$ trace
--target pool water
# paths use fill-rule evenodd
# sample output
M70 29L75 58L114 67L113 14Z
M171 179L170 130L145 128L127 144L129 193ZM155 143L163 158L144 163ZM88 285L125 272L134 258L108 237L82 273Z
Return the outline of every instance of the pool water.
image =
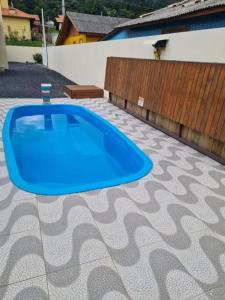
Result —
M147 174L152 167L152 163L150 159L128 139L114 127L100 117L89 111L79 106L65 105L41 105L37 106L25 106L15 108L8 113L3 130L3 139L6 155L6 159L10 177L14 184L23 189L34 193L46 195L56 195L80 192L117 185L123 183L135 180Z

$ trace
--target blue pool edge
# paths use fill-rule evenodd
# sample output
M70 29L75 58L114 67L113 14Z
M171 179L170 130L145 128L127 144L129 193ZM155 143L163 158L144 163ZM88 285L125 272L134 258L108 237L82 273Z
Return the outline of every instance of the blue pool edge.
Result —
M51 196L73 194L112 187L130 183L142 178L149 174L153 168L153 163L151 159L132 141L124 134L118 129L108 121L92 111L80 105L62 104L50 104L56 106L75 106L80 108L92 115L99 120L104 123L108 126L122 138L139 156L144 161L144 167L138 172L134 174L116 179L103 181L99 183L87 184L80 187L67 187L58 188L55 192L53 188L40 187L30 184L24 180L22 178L19 172L13 151L13 148L11 144L10 131L10 127L12 118L14 111L18 108L31 106L34 107L39 107L42 105L32 105L16 106L10 109L7 114L4 123L2 131L3 142L3 146L5 154L6 165L7 165L9 177L13 184L18 188L25 191L33 194Z

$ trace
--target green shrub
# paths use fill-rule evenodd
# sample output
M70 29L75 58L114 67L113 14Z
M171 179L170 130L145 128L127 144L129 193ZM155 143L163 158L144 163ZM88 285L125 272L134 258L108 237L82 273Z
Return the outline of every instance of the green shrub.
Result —
M33 59L34 59L36 63L41 64L42 62L42 55L39 53L37 53L33 55Z
M19 39L19 32L17 31L9 31L9 38L12 40L18 41Z

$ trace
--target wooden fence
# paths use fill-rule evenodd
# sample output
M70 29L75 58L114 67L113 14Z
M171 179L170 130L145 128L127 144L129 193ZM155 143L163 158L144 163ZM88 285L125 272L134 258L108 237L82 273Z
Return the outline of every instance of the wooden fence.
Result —
M169 61L159 61L140 59L118 58L108 57L105 84L105 89L109 91L113 102L126 109L130 112L168 132L206 152L224 163L225 159L225 64L201 63ZM144 101L143 107L138 106L138 102L142 97Z

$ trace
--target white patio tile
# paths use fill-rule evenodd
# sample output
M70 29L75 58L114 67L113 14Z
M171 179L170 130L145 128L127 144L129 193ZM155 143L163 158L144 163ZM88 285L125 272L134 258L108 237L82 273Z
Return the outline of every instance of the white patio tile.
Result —
M39 220L38 215L37 204L36 199L27 199L29 200L11 201L13 202L8 201L7 206L6 205L1 207L1 203L0 206L0 235L10 234L39 228Z
M195 296L189 299L192 300L211 300L211 298L210 298L204 293L201 294L196 296ZM221 299L215 299L218 300L223 300Z
M23 281L3 287L0 287L0 298L3 300L10 300L14 299L21 300L29 300L33 299L40 300L47 300L48 298L48 292L46 276L41 276L43 277L38 277L28 280Z
M106 190L95 196L90 197L90 202L87 197L86 201L92 213L94 219L100 231L104 241L106 243L110 250L121 249L132 246L136 247L138 246L142 246L149 243L161 240L159 236L151 227L147 219L140 212L138 208L123 189L119 187L114 187L116 188Z
M217 290L217 286L223 284L224 271L216 268L216 262L218 255L225 254L225 248L223 247L224 237L215 234L211 231L207 229L191 234L178 236L174 237L170 236L162 242L155 243L148 246L141 247L136 253L132 250L127 253L123 252L113 257L117 269L124 283L126 288L132 299L146 299L150 296L150 299L190 299L195 296L210 293L210 291L216 290L214 296L225 291L225 289ZM213 240L219 245L212 247ZM217 247L217 251L213 253L214 247ZM219 278L221 278L221 283L218 283Z
M153 161L154 167L151 173L136 182L101 190L60 197L42 197L19 190L8 179L0 140L0 251L0 299L3 294L7 300L16 296L20 299L45 298L47 291L45 277L38 277L48 272L50 299L85 299L89 298L100 299L163 299L224 300L225 266L225 224L224 220L225 210L225 172L222 166L201 154L143 123L101 99L92 100L84 99L75 102L89 108L110 121L118 127L140 146ZM0 100L0 105L5 114L11 106L18 105L40 103L40 99ZM63 103L74 104L74 100L66 99L54 99L52 103ZM35 198L38 202L38 213L40 217L42 240L38 229L38 219ZM46 270L44 264L42 246L44 250ZM111 259L109 253L113 258L116 268ZM8 289L4 286L10 283Z
M19 189L13 185L9 179L8 178L6 183L1 185L0 202L0 206L2 202L9 201L14 201L27 199L31 199L36 197L36 195L31 193L29 193L20 189Z
M24 280L28 279L45 274L45 269L44 265L42 247L40 234L39 230L33 230L20 233L9 235L0 236L0 286L18 282Z
M83 300L84 299L105 299L103 300L115 299L122 300L129 299L127 293L119 276L110 258L99 260L86 264L85 264L61 271L47 275L50 299L54 300L69 299Z
M98 229L96 226L90 211L83 200L76 195L65 197L59 197L58 199L48 202L47 198L42 198L38 199L38 204L44 253L46 264L47 272L51 272L69 267L109 256L109 254Z

